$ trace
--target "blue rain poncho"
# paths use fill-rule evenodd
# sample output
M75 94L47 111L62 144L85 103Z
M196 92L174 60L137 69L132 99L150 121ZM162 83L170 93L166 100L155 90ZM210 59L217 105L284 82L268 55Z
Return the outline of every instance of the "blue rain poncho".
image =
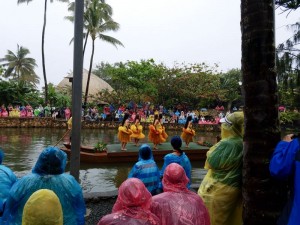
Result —
M7 198L8 198L10 189L17 180L17 178L13 172L12 171L12 170L2 164L3 158L4 158L4 154L0 149L0 213L1 215L4 209L5 208L3 208Z
M73 176L64 173L66 162L66 153L55 147L47 147L40 155L32 171L32 173L23 177L13 185L7 203L2 219L4 224L15 225L21 224L23 209L26 202L34 192L40 189L50 189L59 197L63 211L64 225L85 225L84 215L86 210L81 187L74 178Z
M243 125L244 117L242 112L236 112L226 116L226 120L221 127L221 135L222 139L218 143L211 147L207 153L207 157L204 168L208 170L208 171L199 188L198 193L202 198L209 212L210 216L211 225L242 225L242 204L241 206L242 198L241 192L242 184L242 172L243 142L242 138L243 134Z
M290 214L288 215L282 215L282 218L287 218L288 221L285 221L287 225L300 225L300 215L299 211L300 207L300 146L299 139L294 139L293 141L289 142L284 141L280 141L276 147L270 162L270 167L269 167L271 175L277 178L282 179L291 178L293 179L294 189L292 192L291 198L289 203L290 209L285 212Z
M148 190L151 194L156 194L157 189L159 188L160 180L160 175L159 170L154 160L152 152L150 146L146 144L144 144L140 147L139 152L139 160L133 167L130 172L128 176L128 178L132 178L132 177L140 179L145 185Z

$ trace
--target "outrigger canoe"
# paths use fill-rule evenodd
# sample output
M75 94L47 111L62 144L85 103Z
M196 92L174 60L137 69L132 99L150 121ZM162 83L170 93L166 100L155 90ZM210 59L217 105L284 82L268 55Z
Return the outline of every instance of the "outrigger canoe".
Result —
M86 163L111 163L132 162L136 162L138 159L138 155L139 147L132 144L128 142L127 146L128 151L121 151L121 147L120 144L113 144L107 145L107 151L98 152L94 150L94 147L86 146L81 146L80 157L80 161ZM210 147L201 145L197 143L190 143L189 148L182 148L191 161L200 161L204 162L206 158L206 153ZM155 161L162 161L165 155L172 152L172 148L170 143L164 143L158 146L159 150L152 151ZM71 152L71 145L64 143L64 147L61 147L61 150L67 153L69 159L70 158ZM150 147L154 146L150 143Z

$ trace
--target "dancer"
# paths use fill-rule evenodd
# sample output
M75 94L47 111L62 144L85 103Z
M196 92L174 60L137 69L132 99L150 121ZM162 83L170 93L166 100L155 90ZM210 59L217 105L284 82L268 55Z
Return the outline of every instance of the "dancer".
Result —
M131 129L130 128L129 118L129 114L126 113L123 118L121 126L119 126L118 131L118 139L120 140L121 144L121 149L122 151L126 151L127 150L126 147L127 143L130 141L130 137L132 133Z
M139 141L144 138L145 138L145 135L141 132L143 131L143 127L140 123L139 115L136 115L136 116L134 120L134 124L130 126L132 127L130 128L132 132L131 139L132 137L135 145L135 146L139 146Z
M193 142L193 138L195 135L195 131L196 130L192 129L193 122L192 121L192 116L188 116L187 120L186 121L185 125L183 129L183 131L181 135L181 138L185 141L186 145L186 149L187 148L189 147L189 143L192 142Z
M168 134L166 133L165 126L163 124L163 115L161 114L159 114L159 123L161 127L162 131L162 136L165 140L166 141L168 137Z
M157 145L161 143L166 141L166 140L162 135L163 129L162 131L162 126L160 125L158 115L155 115L154 119L153 124L150 125L149 128L148 140L152 142L154 146L153 149L154 150L158 150Z

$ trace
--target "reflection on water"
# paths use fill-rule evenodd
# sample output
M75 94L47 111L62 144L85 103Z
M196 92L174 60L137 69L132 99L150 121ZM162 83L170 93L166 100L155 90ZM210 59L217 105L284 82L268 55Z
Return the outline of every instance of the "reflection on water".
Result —
M56 144L59 139L65 134L65 130L61 129L41 128L7 128L3 129L0 129L0 148L4 149L5 155L4 164L8 166L20 177L30 172L36 161L41 151L47 146ZM85 192L95 192L110 191L116 189L127 177L129 171L133 165L131 161L130 163L124 163L107 165L91 164L81 164L80 178L82 186ZM119 143L116 130L83 129L81 134L82 144L92 146L99 141L102 141L106 143ZM192 183L200 183L204 173L203 167L203 163L199 162L192 162ZM215 142L216 133L208 133L206 134L198 132L197 136L194 140L200 140L204 138L210 142ZM180 131L168 131L169 139L174 135L179 135ZM62 142L68 140L67 135L58 146L62 146ZM162 168L162 162L158 162L158 166ZM67 165L67 170L69 170L69 165ZM143 142L147 142L146 138Z

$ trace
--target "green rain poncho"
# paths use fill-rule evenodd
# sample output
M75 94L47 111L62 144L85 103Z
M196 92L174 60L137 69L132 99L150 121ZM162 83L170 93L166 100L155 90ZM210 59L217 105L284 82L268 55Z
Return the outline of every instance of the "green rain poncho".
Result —
M32 194L26 203L24 207L22 221L22 225L63 225L63 216L62 207L59 200L57 196L53 191L46 189L40 189Z
M205 163L205 167L208 171L199 188L198 193L202 198L209 212L211 221L211 225L242 225L242 207L241 202L242 198L241 193L242 171L243 143L242 137L243 133L243 124L244 118L242 112L234 112L236 113L228 114L224 119L221 128L221 141L211 147L207 154L207 159Z

